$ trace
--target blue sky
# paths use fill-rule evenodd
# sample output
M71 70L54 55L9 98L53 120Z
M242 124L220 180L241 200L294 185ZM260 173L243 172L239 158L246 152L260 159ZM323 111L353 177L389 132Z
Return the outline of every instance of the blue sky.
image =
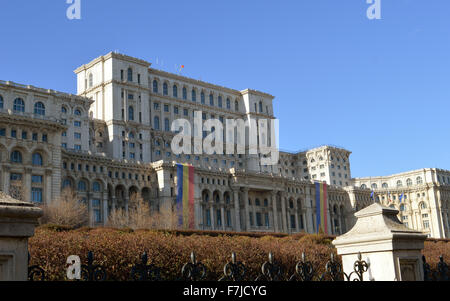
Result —
M281 1L244 0L164 1L132 0L124 1L82 0L82 20L67 20L65 0L29 1L4 1L0 2L0 79L76 93L74 69L96 57L113 50L160 64L153 67L175 73L175 65L185 64L184 75L236 89L252 88L275 95L275 114L280 120L280 148L293 151L323 144L339 145L352 151L352 176L378 176L427 167L450 169L450 119L450 17L450 0L382 0L382 20L369 20L366 16L367 5L365 0L303 0Z

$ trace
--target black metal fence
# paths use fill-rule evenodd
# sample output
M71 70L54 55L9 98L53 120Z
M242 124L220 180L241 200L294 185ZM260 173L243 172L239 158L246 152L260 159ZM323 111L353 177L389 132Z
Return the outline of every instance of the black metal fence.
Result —
M269 253L268 260L261 265L261 270L259 276L253 281L364 281L364 275L369 269L369 263L363 260L361 254L358 254L358 258L354 264L354 269L349 275L343 271L341 263L336 260L333 253L330 259L326 264L324 273L320 273L315 269L310 261L307 261L304 252L302 255L302 259L296 264L294 273L286 278L283 268L275 259L273 253ZM129 281L162 281L161 272L161 268L148 263L148 256L145 252L141 257L141 262L136 264L130 269ZM198 261L194 252L191 252L190 261L184 264L180 272L179 281L201 281L206 279L208 272L207 268L202 262ZM108 275L104 266L94 264L94 256L93 252L89 252L86 260L87 264L81 264L80 281L108 281ZM246 267L242 262L238 261L235 253L231 253L231 260L224 265L223 270L223 276L217 281L236 281L251 280L246 277ZM444 261L443 255L440 259L436 267L433 271L427 262L425 256L422 257L425 281L450 281L448 266ZM46 272L40 267L36 265L28 267L28 277L29 281L46 281Z

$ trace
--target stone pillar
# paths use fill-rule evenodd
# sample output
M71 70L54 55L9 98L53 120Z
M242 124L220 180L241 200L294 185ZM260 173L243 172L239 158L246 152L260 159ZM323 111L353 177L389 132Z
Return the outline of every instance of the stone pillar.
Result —
M221 224L222 230L225 230L225 221L224 208L222 205L220 209L221 213L221 220L222 226Z
M240 214L239 194L239 190L234 190L233 193L234 197L235 215L235 219L236 231L239 232L241 231Z
M421 232L409 229L400 222L397 217L399 212L395 209L384 207L376 203L356 213L357 222L351 230L345 234L336 238L333 242L337 249L338 254L342 255L343 269L346 274L350 274L353 270L356 259L360 252L363 260L369 263L369 269L363 276L364 281L424 281L422 261L422 250L427 236Z
M250 212L248 200L249 198L248 194L249 190L248 188L244 188L243 192L244 194L243 198L244 198L245 216L244 221L245 219L246 227L246 231L249 231L250 229L250 223L249 212Z
M210 209L208 210L210 210L211 224L211 229L214 230L215 228L215 218L214 211L214 207L211 203Z
M9 193L10 179L10 167L8 166L3 166L3 180L4 178L3 185L3 192L7 194Z
M289 233L289 230L287 226L287 221L286 208L286 204L284 194L281 195L282 214L282 220L283 230L284 232Z
M273 224L274 230L275 232L279 232L278 222L277 201L277 197L276 192L272 192L271 196L272 200L273 214Z
M108 211L108 194L107 192L103 192L103 201L102 199L103 205L103 223L105 227L108 223L109 212Z
M34 235L34 230L38 223L38 219L43 215L42 210L31 203L19 201L12 199L4 193L0 193L0 281L27 281L28 277L28 238Z
M45 183L44 181L45 189L45 202L48 206L52 201L52 171L50 170L46 170L45 175Z

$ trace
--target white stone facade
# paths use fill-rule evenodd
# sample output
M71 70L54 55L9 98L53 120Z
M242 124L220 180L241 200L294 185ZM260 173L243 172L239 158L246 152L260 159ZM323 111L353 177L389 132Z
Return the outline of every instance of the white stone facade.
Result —
M0 81L0 138L1 166L0 189L10 193L12 184L23 183L28 190L22 198L42 202L52 202L65 187L72 187L89 206L93 226L107 224L108 212L115 207L126 208L131 194L137 191L157 210L163 206L173 206L176 198L176 163L189 163L195 167L195 188L196 228L201 229L241 231L266 231L291 233L302 232L316 233L314 181L328 182L328 204L329 234L342 234L351 228L355 221L353 213L373 203L370 189L361 188L364 179L351 179L350 152L339 147L325 146L297 153L280 152L279 165L260 165L260 156L247 154L221 155L174 155L170 146L174 133L169 130L173 121L182 118L193 121L195 111L202 111L202 119L240 119L244 120L273 119L273 95L249 89L239 91L151 68L148 62L117 53L110 53L76 69L78 96ZM447 196L440 187L429 203L430 215L442 216L430 219L432 229L442 229L429 232L432 237L448 237L448 218L443 220L444 206L439 202ZM427 199L434 190L431 182L442 188L436 174L434 183L431 175L422 176L427 186ZM24 101L24 110L14 102L18 97ZM252 142L246 136L245 144L247 151ZM20 151L21 161L15 157L14 151ZM441 178L449 172L438 171ZM40 162L36 152L42 157Z

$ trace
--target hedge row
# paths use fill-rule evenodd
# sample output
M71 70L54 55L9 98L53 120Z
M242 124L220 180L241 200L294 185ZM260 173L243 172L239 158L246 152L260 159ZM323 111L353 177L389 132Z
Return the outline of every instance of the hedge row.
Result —
M149 262L161 268L163 280L174 280L179 279L182 265L190 260L190 254L193 250L197 254L197 258L208 268L207 280L217 280L222 276L224 264L229 261L232 252L237 253L237 259L245 264L247 270L246 279L253 280L259 275L262 263L266 261L269 252L274 252L275 260L283 266L286 277L294 273L295 265L301 258L302 251L306 254L307 260L311 261L318 273L323 273L326 262L330 259L330 253L337 253L331 243L332 239L326 236L302 234L289 236L283 235L270 235L262 236L253 234L245 235L230 235L226 233L219 233L163 231L137 230L139 231L107 229L108 228L70 230L49 226L36 229L36 235L30 239L29 244L31 259L30 265L40 265L46 272L48 280L66 280L66 261L69 255L79 255L84 263L89 250L94 252L95 263L104 266L108 274L108 280L115 280L122 281L129 280L131 268L140 261L141 254L145 251L149 256ZM450 258L450 245L444 241L426 242L424 253L432 266L436 265L440 254L444 254L445 258Z

